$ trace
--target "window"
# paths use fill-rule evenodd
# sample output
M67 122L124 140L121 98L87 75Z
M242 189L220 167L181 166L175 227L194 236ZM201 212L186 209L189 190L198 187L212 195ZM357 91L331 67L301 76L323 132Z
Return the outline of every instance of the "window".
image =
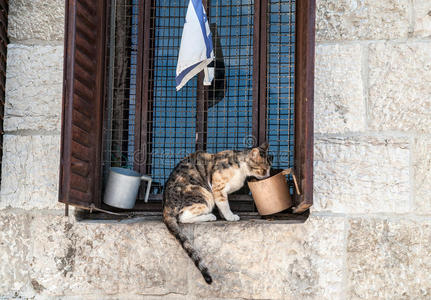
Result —
M314 1L274 0L247 1L237 0L204 0L210 24L216 56L214 64L216 77L211 86L203 87L201 78L194 78L179 92L175 92L175 71L182 30L188 1L118 0L106 5L104 1L70 1L67 5L67 31L65 53L65 76L62 131L63 135L60 202L86 207L104 207L101 198L104 178L111 166L129 167L152 176L154 184L149 203L137 201L136 210L160 211L162 186L176 163L189 153L199 150L214 152L226 149L236 149L256 145L266 140L270 142L275 168L294 167L303 193L293 200L305 210L312 204L313 95L314 43ZM254 205L245 189L230 196L232 211L254 211Z
M2 154L3 142L3 122L4 118L5 98L5 91L6 71L7 49L8 40L7 35L8 5L8 1L4 0L0 0L0 179L1 181L2 160L3 152Z

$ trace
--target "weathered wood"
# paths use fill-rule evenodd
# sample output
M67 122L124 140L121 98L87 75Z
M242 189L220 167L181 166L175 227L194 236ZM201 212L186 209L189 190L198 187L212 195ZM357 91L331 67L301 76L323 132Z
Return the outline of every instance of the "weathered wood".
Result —
M2 160L3 152L3 125L4 117L5 95L6 68L7 50L8 39L7 37L8 15L8 0L0 0L0 181L1 179Z
M64 72L62 119L62 134L59 201L63 203L88 207L93 203L97 205L101 205L101 187L100 183L101 169L102 123L104 89L105 15L105 1L81 0L66 0Z
M207 88L203 84L204 76L203 71L198 74L197 84L196 115L196 150L206 151L207 133L208 108L208 95Z
M315 40L315 0L296 1L297 6L296 9L297 14L296 19L296 56L295 79L295 173L300 183L300 188L303 193L299 196L295 195L295 201L297 205L301 203L303 208L298 211L307 209L313 202L313 120L314 114L313 110L314 96L314 62Z
M114 220L118 221L128 219L133 219L140 222L143 221L162 221L162 212L160 211L155 212L147 211L114 211L114 213L119 213L122 215L116 215L95 210L90 211L88 208L84 208L76 211L75 217L80 221L91 220ZM245 221L268 223L272 222L276 223L291 224L304 223L308 217L308 212L303 214L281 213L263 217L254 212L239 212L238 215L242 218L240 222ZM217 211L213 211L217 216L217 221L210 223L214 224L227 222L219 215ZM105 205L102 209L110 211L111 208Z
M206 151L207 133L208 111L208 93L207 88L203 84L204 77L204 73L202 70L198 75L197 81L196 104L196 150ZM208 0L203 0L203 5L209 17L208 4Z
M261 18L261 1L259 0L254 2L253 32L253 63L252 86L252 95L253 99L252 106L252 137L253 145L248 146L255 146L258 144L259 134L259 121L260 87L260 70L261 32L260 28Z
M268 12L267 14L268 6L268 0L261 0L260 9L260 34L259 67L259 82L258 117L259 121L256 146L261 144L267 140L267 128L266 124L267 110L267 74L268 62L267 58L268 36L267 37L268 29Z

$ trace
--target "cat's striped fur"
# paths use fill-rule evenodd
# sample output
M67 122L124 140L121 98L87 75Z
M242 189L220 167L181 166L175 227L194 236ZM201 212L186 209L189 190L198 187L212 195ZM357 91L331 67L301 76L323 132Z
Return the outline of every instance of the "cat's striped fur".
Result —
M260 179L269 176L270 164L267 154L268 144L266 143L258 147L241 151L226 150L215 154L196 152L183 160L175 167L165 185L163 197L163 220L170 232L175 236L201 273L207 283L211 285L212 279L207 268L187 237L182 231L178 223L189 223L211 221L216 220L216 216L211 213L215 205L219 210L221 215L228 221L239 221L239 216L232 213L229 206L227 195L240 189L243 185L247 177L254 177Z

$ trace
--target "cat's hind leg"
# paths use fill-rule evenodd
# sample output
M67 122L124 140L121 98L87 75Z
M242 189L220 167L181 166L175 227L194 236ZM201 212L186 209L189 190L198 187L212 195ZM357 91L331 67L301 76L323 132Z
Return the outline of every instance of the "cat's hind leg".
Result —
M181 223L190 223L203 222L214 221L217 219L215 215L211 213L202 215L196 216L191 215L191 216L186 213L185 214L183 213L180 217L180 219L179 219Z
M190 223L212 221L216 221L216 216L211 213L214 206L214 201L212 193L200 186L195 185L191 185L186 188L186 193L183 194L184 198L183 202L187 205L181 211L179 215L179 221L182 223Z
M182 223L191 223L200 222L215 221L217 217L213 214L212 214L208 206L204 204L200 204L198 203L187 207L183 209L179 216L179 221Z

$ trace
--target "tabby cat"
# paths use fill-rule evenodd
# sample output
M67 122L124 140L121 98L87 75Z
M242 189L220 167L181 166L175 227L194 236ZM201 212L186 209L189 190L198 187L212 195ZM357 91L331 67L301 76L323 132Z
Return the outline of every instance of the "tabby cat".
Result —
M193 248L189 240L180 228L179 223L189 223L211 221L216 221L216 216L211 212L216 205L221 215L228 221L239 221L239 216L232 213L228 201L227 195L241 189L247 177L253 177L260 179L268 177L270 172L270 162L268 158L268 144L265 143L258 147L241 151L226 150L215 154L200 152L195 152L180 162L171 173L166 183L163 196L163 220L170 232L175 236L201 273L208 284L212 284L212 279L200 256Z

